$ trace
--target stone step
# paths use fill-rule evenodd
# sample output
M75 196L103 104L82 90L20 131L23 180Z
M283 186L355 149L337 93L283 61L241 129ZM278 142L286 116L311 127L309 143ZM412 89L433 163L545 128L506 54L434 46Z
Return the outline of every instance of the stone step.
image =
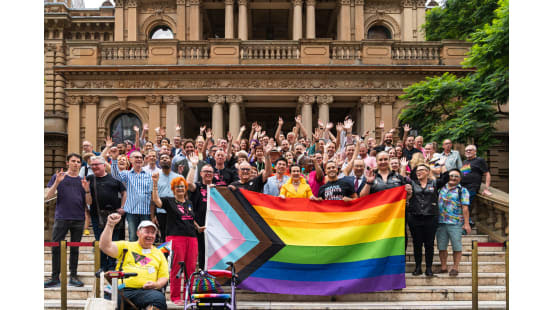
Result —
M459 275L455 277L451 277L446 274L440 274L433 277L427 277L424 275L414 276L410 273L406 273L405 276L407 286L421 286L425 285L434 286L440 285L463 286L469 286L472 282L471 273L459 273ZM494 285L505 285L505 273L491 273L479 272L479 284L483 286ZM93 272L79 272L79 279L86 285L93 285L95 278ZM50 272L44 272L44 277L45 281L49 279L51 275ZM224 287L224 291L230 291L230 287ZM67 272L69 278L69 271L68 273Z
M412 301L370 302L276 302L261 302L241 301L237 300L237 308L245 310L264 310L268 309L279 310L288 310L292 309L299 310L353 310L376 309L440 309L444 310L467 309L472 309L471 301ZM479 301L479 309L505 309L507 304L503 301ZM68 310L82 310L87 302L84 300L67 300ZM60 300L46 300L44 303L44 309L55 310L60 309ZM167 303L168 309L181 309L184 307L175 305L169 301Z
M504 272L505 265L504 261L492 262L479 261L479 272L489 272L493 273L498 272ZM90 272L94 271L94 261L90 261L79 261L77 272ZM459 268L459 271L464 273L471 272L471 262L465 260L461 260ZM415 267L415 262L406 262L406 272L408 273L413 271ZM44 271L51 272L51 260L44 260ZM434 261L433 265L435 269L441 266L439 261ZM452 260L448 260L449 270L452 265Z
M401 290L397 290L378 292L341 295L335 296L335 301L341 302L376 301L422 301L471 300L471 286L455 286L438 285L434 286L408 286ZM332 302L332 296L295 295L281 294L271 294L241 290L237 292L237 300L246 301L255 301L272 302L276 301L280 302L284 301L291 302ZM504 286L479 286L479 300L505 300L505 293L506 291ZM67 299L85 300L93 296L92 285L86 285L83 287L76 287L68 286L67 291ZM60 299L61 289L59 288L48 288L44 289L44 300ZM169 293L167 290L166 296L169 300Z

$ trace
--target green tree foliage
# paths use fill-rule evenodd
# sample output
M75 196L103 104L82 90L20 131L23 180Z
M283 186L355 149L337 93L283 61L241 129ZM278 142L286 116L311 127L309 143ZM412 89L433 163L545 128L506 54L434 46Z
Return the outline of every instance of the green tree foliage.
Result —
M426 34L426 39L430 41L439 41L445 39L460 40L464 40L468 39L469 35L486 24L490 24L494 15L492 14L498 7L498 0L447 0L443 7L436 7L430 10L426 15L426 22L423 27Z
M467 38L474 43L464 64L468 67L475 67L476 71L464 77L458 77L449 73L436 77L430 77L405 89L405 95L400 97L410 102L399 116L401 123L408 123L429 141L441 141L448 137L456 142L465 143L472 139L482 153L497 141L493 138L494 128L500 105L508 101L509 61L508 55L509 35L508 0L500 0L498 9L494 12L491 24L484 25Z

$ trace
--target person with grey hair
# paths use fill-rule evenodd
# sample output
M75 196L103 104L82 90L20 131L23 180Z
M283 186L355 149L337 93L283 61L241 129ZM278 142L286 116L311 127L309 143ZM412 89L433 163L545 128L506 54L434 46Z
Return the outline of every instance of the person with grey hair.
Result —
M443 142L443 152L438 156L441 158L445 158L445 162L444 164L448 172L449 171L453 169L461 169L462 165L462 161L459 152L455 150L452 150L452 141L449 139L445 139Z
M125 213L123 208L126 198L126 188L123 183L106 172L106 160L101 156L92 156L90 159L90 166L93 174L89 175L83 183L85 187L85 193L86 202L90 207L90 212L94 235L96 240L98 241L107 221L107 217L112 213L118 213L124 218ZM107 256L102 251L100 258L101 268L105 271L115 269L116 260ZM113 241L124 239L124 221L122 221L114 228Z

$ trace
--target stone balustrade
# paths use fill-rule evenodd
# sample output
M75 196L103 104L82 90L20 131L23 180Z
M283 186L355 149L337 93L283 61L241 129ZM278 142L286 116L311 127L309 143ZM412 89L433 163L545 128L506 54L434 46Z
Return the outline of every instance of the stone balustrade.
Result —
M472 210L472 216L477 228L478 232L488 234L491 239L501 242L508 240L509 236L509 194L492 187L490 189L492 196L487 196L482 194L482 190L478 193L474 201L474 207Z
M185 42L180 42L178 46L178 63L185 64L201 63L205 63L204 61L210 58L210 45L208 41L187 41Z
M144 42L109 42L101 44L100 53L101 64L145 64L148 58L148 45Z
M362 42L339 41L337 42L332 42L330 45L330 59L333 61L345 60L354 61L360 61L362 58Z
M288 60L295 60L300 58L299 43L296 41L246 41L240 44L240 52L239 56L241 60L258 60L262 61L271 60L280 60L285 63Z

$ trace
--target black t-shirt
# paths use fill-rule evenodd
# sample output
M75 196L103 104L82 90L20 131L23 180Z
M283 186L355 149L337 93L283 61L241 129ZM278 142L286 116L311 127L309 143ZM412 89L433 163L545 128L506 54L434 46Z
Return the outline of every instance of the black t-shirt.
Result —
M242 188L247 190L256 192L261 193L263 192L264 184L265 186L266 181L263 182L263 175L260 175L252 179L245 183L241 183L239 180L232 183L230 184L238 188Z
M373 184L371 185L370 192L371 193L379 192L380 191L397 187L404 185L408 183L406 179L399 174L394 171L390 171L387 177L387 181L384 181L382 176L376 170L376 177Z
M90 212L92 216L97 216L96 198L99 202L98 205L101 210L113 211L121 207L121 201L122 195L126 190L125 185L120 181L116 179L110 174L107 174L103 177L95 177L95 175L90 175L85 178L90 182L90 192L92 199L92 204L90 208ZM98 190L96 195L96 185Z
M470 191L478 192L482 181L482 175L489 171L487 164L484 159L477 157L470 160L467 159L463 161L463 165L461 169L462 175L461 185L465 187Z
M405 146L402 150L404 158L405 156L408 161L410 161L411 160L413 155L416 153L421 152L420 150L414 147L410 150L408 150Z
M237 180L238 180L238 176L235 170L232 169L228 167L226 167L220 170L213 166L214 172L213 177L213 181L211 182L217 186L224 186L228 185Z
M208 188L205 184L198 182L195 183L196 189L194 192L189 192L189 196L192 203L192 208L195 215L196 221L200 226L204 226L205 224L207 205L207 192Z
M326 200L341 200L345 197L351 197L355 192L353 187L349 183L342 179L339 179L335 181L330 181L323 185L319 189L318 196Z
M166 236L181 236L196 237L196 230L194 224L194 214L192 208L192 203L188 200L183 203L177 203L176 199L172 197L161 197L162 204L162 208L167 210Z

